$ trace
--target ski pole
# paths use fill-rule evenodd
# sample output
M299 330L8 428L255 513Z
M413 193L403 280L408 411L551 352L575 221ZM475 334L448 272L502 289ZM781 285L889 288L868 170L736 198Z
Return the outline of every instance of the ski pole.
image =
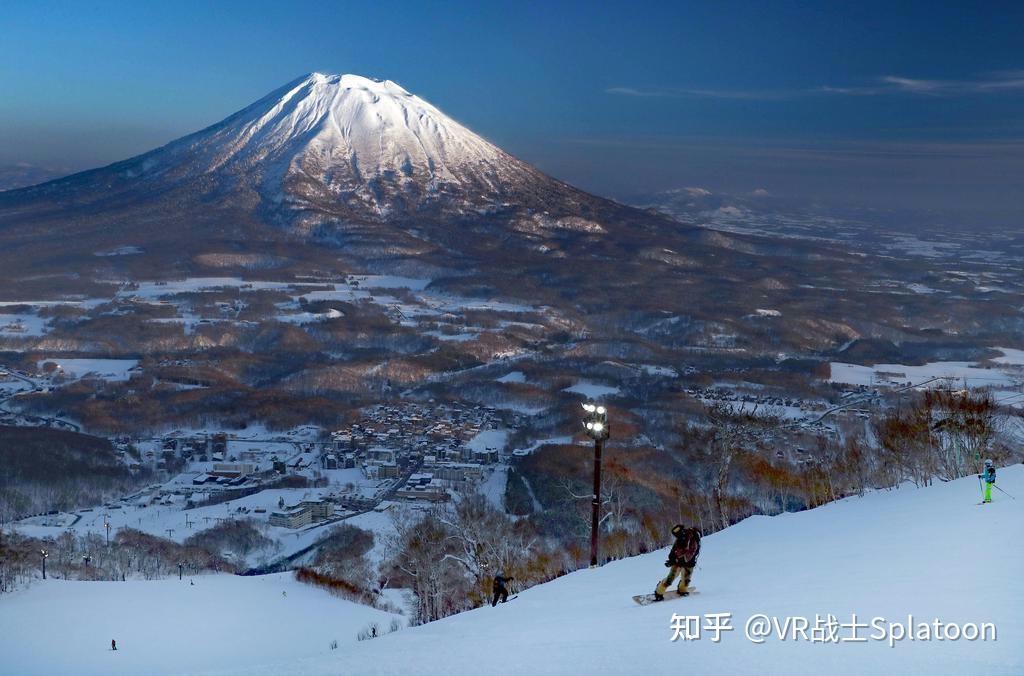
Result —
M1015 500L1015 497L1002 489L997 485L996 484L992 484L995 488L1009 497Z

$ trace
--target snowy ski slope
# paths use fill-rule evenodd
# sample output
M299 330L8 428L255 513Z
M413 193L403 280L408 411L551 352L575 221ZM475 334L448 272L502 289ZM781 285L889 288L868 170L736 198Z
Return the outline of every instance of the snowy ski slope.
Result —
M999 486L1019 497L1014 502L998 491L995 504L980 506L976 476L923 489L906 488L851 498L810 511L774 517L755 517L705 539L694 581L701 595L640 608L629 596L651 590L664 571L665 551L616 562L597 570L584 570L523 592L515 602L496 608L487 607L359 645L335 657L253 666L218 673L247 674L645 674L787 674L974 674L1020 676L1024 671L1024 466L1001 469ZM877 616L898 624L913 614L914 622L995 623L997 641L899 641L892 647L885 641L826 643L771 639L757 645L744 638L744 623L757 613L778 617L797 616L834 615L839 622L868 621ZM715 643L706 630L698 640L671 642L671 614L731 613L734 628ZM871 636L875 629L857 629L857 636Z
M213 673L218 674L690 674L984 674L992 676L1024 675L1024 466L1001 469L999 486L1019 497L1015 502L997 491L994 504L979 506L978 480L974 477L921 489L908 487L845 500L803 513L753 518L706 538L695 580L700 596L640 608L629 596L651 590L664 571L665 551L580 571L521 593L517 601L495 608L487 607L369 641L355 642L355 633L373 619L389 623L387 614L344 602L280 576L262 578L198 577L196 587L181 586L177 580L120 583L48 582L0 599L0 650L5 674ZM853 612L861 623L881 616L887 623L926 622L995 624L996 641L880 641L824 643L768 637L758 645L744 637L744 624L754 615L809 618L808 638L818 614L849 625ZM670 641L672 613L701 616L701 639ZM733 630L723 632L719 643L706 628L709 613L730 613ZM857 637L870 637L883 631L870 626L856 630ZM119 638L118 653L108 651L111 637ZM843 626L836 638L852 637L854 631ZM331 639L339 639L337 651L327 649Z

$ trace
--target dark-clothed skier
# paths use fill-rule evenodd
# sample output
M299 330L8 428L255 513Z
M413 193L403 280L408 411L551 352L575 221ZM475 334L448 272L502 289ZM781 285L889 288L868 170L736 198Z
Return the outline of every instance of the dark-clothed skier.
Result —
M116 651L117 649L116 645L116 641L117 640L113 639L111 641L111 649L112 651Z
M695 528L688 528L681 524L677 524L672 528L671 532L676 539L671 549L665 565L670 568L668 575L657 585L654 596L656 601L662 601L666 590L676 577L681 575L677 588L678 594L683 595L688 594L692 574L700 549L700 532Z
M515 578L511 577L504 577L500 575L495 575L493 582L493 590L492 607L496 606L499 600L503 603L507 601L509 592L506 584Z

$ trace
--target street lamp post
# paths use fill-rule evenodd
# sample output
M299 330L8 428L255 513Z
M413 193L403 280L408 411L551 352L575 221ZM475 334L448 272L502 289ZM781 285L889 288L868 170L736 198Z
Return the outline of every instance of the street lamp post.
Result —
M110 525L109 519L105 517L104 524L105 529L106 533L106 539L105 543L108 548L109 546L109 535L111 526Z
M591 402L582 404L586 414L583 420L583 425L587 435L594 440L595 449L594 472L592 503L591 561L590 567L598 567L598 533L600 518L600 494L601 472L601 460L604 441L609 438L610 434L606 407Z
M46 577L46 561L48 557L48 551L45 549L41 549L40 552L41 557L42 573L42 577L45 581Z
M178 564L179 572L179 580L182 580L183 564L184 566L183 562L179 562Z

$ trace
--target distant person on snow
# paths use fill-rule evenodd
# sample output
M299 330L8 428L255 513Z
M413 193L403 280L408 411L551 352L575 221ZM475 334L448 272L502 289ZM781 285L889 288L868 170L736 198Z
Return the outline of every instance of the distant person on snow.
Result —
M984 463L985 467L983 473L979 475L979 479L983 480L984 484L984 492L983 503L988 503L992 502L991 493L996 480L996 472L992 459L986 459Z
M654 595L656 601L664 600L664 594L669 585L681 574L677 589L679 595L685 595L689 593L689 586L700 549L700 532L695 528L688 528L681 524L677 524L672 528L671 533L676 538L665 565L670 568L668 575L657 585Z
M111 642L111 649L112 651L116 651L117 649L116 644L116 640L112 639Z
M493 590L492 607L496 606L499 600L503 603L507 601L509 592L506 584L514 579L513 577L504 577L499 574L494 577L493 584Z

